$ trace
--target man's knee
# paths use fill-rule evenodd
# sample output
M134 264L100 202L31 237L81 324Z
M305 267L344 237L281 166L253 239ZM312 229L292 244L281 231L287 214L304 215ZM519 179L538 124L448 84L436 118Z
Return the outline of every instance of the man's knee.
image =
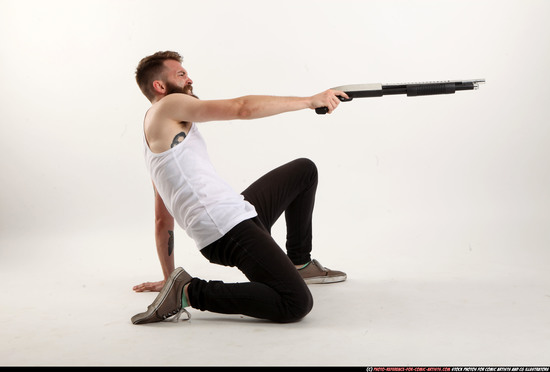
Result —
M294 161L297 167L299 168L301 173L309 176L309 180L312 181L317 182L318 174L318 170L316 164L311 160L307 158L299 158Z
M306 287L305 291L296 295L289 305L287 313L279 321L282 323L288 323L300 321L302 319L312 311L313 305L313 298L310 291Z
M307 158L298 158L300 159L296 159L295 161L300 167L313 173L317 173L317 169L316 165L311 159Z
M301 303L300 304L296 310L296 319L299 320L303 318L310 313L313 307L313 298L310 291L309 290L303 295Z

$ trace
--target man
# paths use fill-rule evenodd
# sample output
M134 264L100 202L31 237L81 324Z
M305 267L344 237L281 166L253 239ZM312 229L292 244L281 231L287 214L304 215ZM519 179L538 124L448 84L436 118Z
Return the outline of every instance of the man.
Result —
M309 159L298 159L273 170L254 183L240 195L219 177L209 159L204 141L195 123L221 120L254 119L307 108L328 107L329 114L339 105L339 96L347 97L344 92L331 90L309 97L249 96L224 100L200 100L193 94L192 81L183 67L181 56L174 51L156 53L141 60L136 70L136 80L142 92L153 103L144 120L144 144L146 164L151 174L155 195L155 235L158 254L164 274L164 281L141 284L134 287L134 291L161 291L146 312L131 317L134 325L160 321L181 314L187 306L206 311L230 314L241 314L277 322L291 322L299 320L309 313L314 302L306 283L326 283L346 280L346 273L326 269L310 257L312 234L312 215L317 184L317 168ZM195 242L198 249L210 262L239 268L251 282L244 283L227 283L194 278L181 268L175 269L173 252L174 242L174 219ZM271 227L284 211L287 227L286 255L269 234Z

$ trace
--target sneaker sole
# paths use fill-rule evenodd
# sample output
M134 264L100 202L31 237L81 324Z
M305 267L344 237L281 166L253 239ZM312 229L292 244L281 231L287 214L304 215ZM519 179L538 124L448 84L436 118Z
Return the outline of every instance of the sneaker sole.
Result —
M132 317L131 320L133 324L140 324L144 323L152 317L158 309L160 305L165 299L172 288L174 284L175 280L184 270L180 267L173 271L166 283L159 294L153 302L148 308L146 312L138 314Z
M347 275L345 276L337 276L333 277L325 276L317 277L305 278L304 280L306 284L324 284L341 282L346 280L347 279Z

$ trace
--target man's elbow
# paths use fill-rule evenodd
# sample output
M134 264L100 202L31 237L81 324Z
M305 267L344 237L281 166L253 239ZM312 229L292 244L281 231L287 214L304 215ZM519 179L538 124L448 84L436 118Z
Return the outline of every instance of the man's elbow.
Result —
M173 230L174 226L174 221L172 217L170 216L156 216L155 219L155 228L157 231L172 230Z
M243 98L236 101L236 118L241 120L245 120L253 118L253 114L254 110L252 108L250 102L245 98L247 97L243 97Z

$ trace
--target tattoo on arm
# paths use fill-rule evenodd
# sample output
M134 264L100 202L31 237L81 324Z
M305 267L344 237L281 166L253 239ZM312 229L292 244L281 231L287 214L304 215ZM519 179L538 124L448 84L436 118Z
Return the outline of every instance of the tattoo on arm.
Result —
M186 135L184 132L180 132L180 133L176 135L172 142L171 147L172 148L179 144L185 139Z
M169 236L168 245L168 255L171 256L173 252L174 246L174 235L173 231L169 230L168 232Z

